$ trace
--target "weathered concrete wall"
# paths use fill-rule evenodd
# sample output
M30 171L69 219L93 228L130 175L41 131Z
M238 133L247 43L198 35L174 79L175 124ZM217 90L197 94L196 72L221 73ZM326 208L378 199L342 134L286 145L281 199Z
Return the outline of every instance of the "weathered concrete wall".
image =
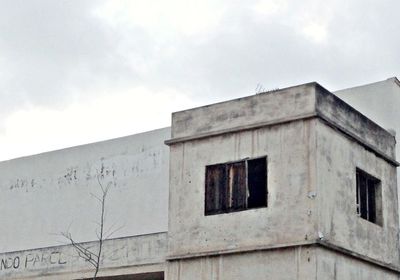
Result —
M352 107L337 97L321 87L320 86L317 95L317 101L316 108L318 116L325 119L343 132L346 133L352 137L359 140L384 156L390 159L395 159L395 138L387 131L370 119L361 114Z
M171 161L170 174L169 233L169 255L174 256L231 250L243 250L256 247L271 246L277 246L290 243L306 242L317 238L315 202L313 194L316 190L313 172L315 168L314 154L310 147L314 145L314 132L310 121L298 121L281 125L219 136L171 145L170 154ZM217 215L204 216L205 186L205 169L206 165L262 156L268 156L268 207Z
M95 231L100 209L95 199L89 193L99 193L98 177L103 184L111 186L106 208L107 214L106 226L122 227L113 237L122 237L106 241L102 276L164 271L168 265L167 278L180 280L195 279L264 279L269 277L277 280L336 279L345 280L378 279L399 280L397 274L369 262L317 247L314 243L322 241L365 258L398 267L400 262L398 233L399 233L397 192L394 162L394 139L390 134L336 98L316 83L300 86L180 112L174 114L170 152L162 142L170 137L170 128L98 143L43 154L0 163L0 210L3 215L0 243L0 279L67 279L91 276L90 267L77 257L71 246L55 246L65 241L59 234L68 229L78 242L96 240ZM205 216L205 169L207 165L251 158L267 155L268 175L268 207L224 214ZM355 172L356 166L382 180L383 194L383 227L373 224L357 217L355 201ZM91 248L95 243L86 243Z
M363 114L377 123L386 129L395 129L399 138L400 133L400 114L399 110L400 104L400 82L395 78L391 78L386 80L374 83L351 88L340 90L333 93L352 106ZM397 158L400 158L400 150L397 146Z
M167 142L171 144L170 187L170 218L169 222L170 254L175 255L195 254L201 252L236 249L261 245L281 244L313 239L318 233L313 201L317 177L315 169L321 169L322 175L326 166L317 164L315 154L318 143L315 132L316 119L322 119L335 129L334 133L353 139L354 144L360 151L366 149L374 151L374 155L396 164L394 160L395 140L392 135L345 103L316 83L304 85L175 113L172 120L172 139ZM268 156L268 169L269 207L215 216L204 216L204 204L205 166L259 156ZM391 175L385 172L385 181ZM324 199L331 199L329 192ZM385 211L391 211L391 203ZM348 149L349 155L356 152ZM327 141L335 142L329 136ZM390 216L397 217L397 211ZM347 215L339 215L343 220ZM397 201L392 201L393 205L397 205ZM356 207L354 202L350 207ZM394 188L389 190L396 193ZM334 163L340 165L341 161Z
M271 249L323 241L370 260L367 271L383 280L385 275L372 261L398 269L400 263L398 233L398 222L395 150L395 140L392 135L317 84L312 83L306 85L221 103L173 114L172 139L166 142L170 145L170 171L169 240L168 257L170 261L168 275L172 279L259 279L267 277L275 279L303 279L289 271L291 257L286 257L285 273L276 268L278 262L270 261L272 268L261 268L259 255L282 257L283 251ZM262 156L268 156L268 207L208 216L204 216L205 186L205 169L207 165L233 161ZM380 179L383 195L383 226L378 226L358 217L356 213L356 166ZM350 280L353 274L364 275L364 269L349 266L344 277L339 279ZM318 279L315 271L319 268L315 263L313 273L309 273L304 279ZM309 267L309 263L303 264L301 269ZM243 256L252 260L247 263ZM252 250L263 251L256 254ZM326 261L333 262L327 256ZM392 277L394 272L387 274Z
M228 101L183 111L173 113L172 118L172 138L182 138L207 134L246 127L250 127L272 123L276 123L307 116L315 112L315 83L310 83L277 91L265 93Z
M52 247L0 254L0 279L54 279L67 280L93 276L94 268L90 264L79 257L75 249L69 245ZM166 233L153 234L106 240L103 247L101 270L99 276L105 275L109 276L116 275L161 271L165 271L165 259L167 244ZM86 248L93 251L98 249L98 243L90 242L83 244Z
M183 260L170 262L167 271L167 280L183 280L206 279L231 280L256 279L291 280L306 280L315 279L316 267L315 248L305 247L299 247L264 251L224 255ZM346 280L351 278L341 279Z
M323 121L318 121L316 142L317 154L317 173L318 229L322 234L325 241L380 261L399 266L400 263L398 233L399 235L396 171L395 167L362 146L328 126ZM356 216L356 168L359 168L381 180L383 208L383 227Z
M173 143L217 135L224 133L230 133L250 129L254 129L273 124L277 124L317 116L326 120L337 128L362 142L391 160L395 160L395 140L393 136L373 121L366 117L315 82L302 85L228 101L174 113L172 119L172 139L167 143Z
M317 275L316 280L400 280L400 274L398 273L372 264L346 255L320 247L316 249L315 257L316 259L316 269Z
M357 258L318 246L297 246L295 247L253 252L187 259L168 262L166 277L167 280L183 280L206 279L231 280L256 279L293 280L378 280L400 280L400 273L366 262Z
M167 231L168 207L168 177L169 149L164 144L164 140L170 137L170 129L166 128L126 137L37 155L8 161L0 162L0 207L1 219L0 252L6 252L53 246L64 244L66 240L59 236L61 232L69 230L75 238L79 242L97 240L95 233L100 214L100 204L91 194L100 194L100 188L97 180L98 176L103 185L112 184L106 203L106 231L113 225L115 229L120 228L112 237L123 237L150 233Z
M400 83L397 78L391 78L386 80L370 84L360 86L337 91L334 93L365 115L373 120L386 129L393 129L396 133L397 144L396 151L396 158L400 160L400 146L399 142L400 136ZM400 169L397 170L397 182L400 182ZM399 200L400 198L400 192L399 194Z

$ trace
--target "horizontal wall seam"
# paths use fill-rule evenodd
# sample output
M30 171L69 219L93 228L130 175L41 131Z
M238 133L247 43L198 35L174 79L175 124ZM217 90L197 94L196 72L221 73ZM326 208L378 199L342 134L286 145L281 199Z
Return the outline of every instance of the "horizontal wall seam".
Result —
M332 121L321 113L317 113L317 117L323 121L329 126L337 130L351 139L355 141L361 145L368 150L372 152L392 165L396 166L396 167L400 166L400 163L388 156L384 153L380 151L376 148L362 139L362 138L353 133L349 130Z
M400 166L400 163L394 159L388 156L347 129L334 122L317 111L312 113L304 114L288 118L281 119L267 122L263 122L251 125L239 126L234 128L226 129L205 133L189 136L169 139L164 142L168 146L180 143L185 142L203 139L222 135L232 133L236 133L249 130L258 129L264 127L269 127L283 124L291 122L309 119L317 118L323 120L326 124L342 133L358 143L368 150L372 152L377 156L388 162L390 164L397 167Z
M45 250L58 249L72 246L72 244L70 243L64 243L66 244L51 246L25 249L21 250L12 251L0 252L0 256L5 255L11 254L15 254L29 252L34 252L40 250ZM128 236L110 238L102 240L104 241L102 242L108 243L112 241L120 240L124 240L137 238L149 236L154 235L165 235L166 238L168 232L164 231L160 232L158 232L141 234ZM88 245L94 243L98 243L99 240L93 240L89 241L86 241L77 243L80 245Z
M271 121L263 122L259 122L254 124L239 126L232 128L223 129L211 132L202 133L194 135L174 138L164 141L165 145L172 145L178 143L184 142L201 139L225 134L251 130L260 128L265 127L278 125L299 120L312 118L317 117L316 111L311 113L303 114L287 118L278 119Z
M196 253L190 253L178 255L167 255L166 260L168 261L184 259L189 259L205 257L225 255L234 254L246 253L253 252L270 250L285 249L296 247L317 245L316 241L311 240L309 241L303 241L299 242L287 243L272 245L260 246L244 247L232 249L228 249L213 251L208 251Z
M152 262L154 263L131 265L127 265L111 267L100 268L98 277L113 276L120 276L119 272L125 271L127 269L144 269L139 273L149 273L164 272L165 270L166 262ZM10 279L20 280L27 279L40 279L43 277L63 277L67 276L76 277L80 276L88 274L85 279L92 279L91 275L93 274L94 268L86 268L81 270L73 271L60 271L38 272L28 272L27 275L19 275L15 272L16 278L12 276ZM125 273L120 275L126 275ZM81 277L78 279L82 279Z
M400 274L400 267L398 264L397 266L392 264L380 261L358 253L337 245L331 243L327 241L319 240L320 239L316 240L316 244L324 248L329 250L338 252L342 254L362 261L382 268Z
M342 254L361 261L377 266L386 270L400 274L400 267L392 264L383 262L358 253L352 251L323 240L317 239L318 240L307 241L295 243L288 243L276 245L266 246L261 246L249 248L242 248L227 250L211 251L207 252L195 253L190 253L182 255L173 255L167 256L166 261L174 261L190 259L209 257L213 257L225 255L229 255L254 252L276 250L283 249L287 249L301 247L321 247L328 250L338 252Z

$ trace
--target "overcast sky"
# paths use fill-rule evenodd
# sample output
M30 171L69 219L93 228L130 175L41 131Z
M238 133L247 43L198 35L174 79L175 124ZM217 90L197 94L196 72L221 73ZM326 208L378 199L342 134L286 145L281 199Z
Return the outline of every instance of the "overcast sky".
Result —
M142 0L138 1L30 0L0 0L0 160L12 158L136 133L169 126L171 112L233 98L254 94L258 84L268 90L314 81L333 91L339 89L372 82L400 75L400 35L400 0L324 0L240 0Z

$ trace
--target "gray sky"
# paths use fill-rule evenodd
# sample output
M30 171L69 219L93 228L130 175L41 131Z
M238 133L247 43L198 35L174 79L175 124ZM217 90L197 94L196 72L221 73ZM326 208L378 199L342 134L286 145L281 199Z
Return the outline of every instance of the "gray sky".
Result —
M400 75L400 16L400 1L396 0L324 0L249 0L245 1L225 0L157 0L123 1L0 0L0 160L136 133L170 125L170 112L253 94L259 83L266 90L315 81L332 90L368 83Z

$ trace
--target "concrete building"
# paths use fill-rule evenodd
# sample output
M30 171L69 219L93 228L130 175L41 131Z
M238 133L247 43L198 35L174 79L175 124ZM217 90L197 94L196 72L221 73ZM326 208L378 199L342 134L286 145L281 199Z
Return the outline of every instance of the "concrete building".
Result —
M363 114L384 128L395 134L397 139L399 139L400 133L400 81L395 77L394 77L381 81L369 84L345 89L334 92L335 94ZM396 151L396 158L400 159L400 146L397 144ZM400 182L400 169L397 170L397 181Z
M179 280L206 279L233 280L248 279L301 280L331 280L400 279L399 223L397 191L395 136L316 83L303 85L174 113L171 127L131 136L8 161L0 163L0 210L3 215L0 239L0 279L84 279L93 276L93 268L79 256L71 245L66 244L60 233L68 231L87 248L94 250L97 246L94 221L98 221L99 206L90 194L99 192L99 183L110 186L106 207L107 213L106 228L119 229L104 244L101 279L175 279Z

